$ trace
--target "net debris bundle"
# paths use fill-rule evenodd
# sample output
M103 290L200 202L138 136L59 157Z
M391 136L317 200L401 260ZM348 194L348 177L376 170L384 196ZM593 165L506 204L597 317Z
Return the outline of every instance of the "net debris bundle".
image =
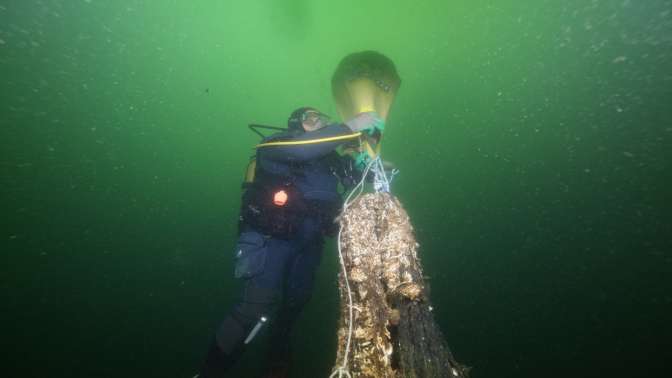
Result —
M378 192L362 195L349 205L340 218L341 226L340 243L349 286L342 271L339 276L339 285L341 296L341 316L339 322L337 364L345 360L346 346L350 337L350 348L347 363L350 376L360 378L467 377L468 369L455 361L434 318L418 255L418 246L409 217L398 199L389 193ZM352 333L349 324L350 315L348 289L352 296Z

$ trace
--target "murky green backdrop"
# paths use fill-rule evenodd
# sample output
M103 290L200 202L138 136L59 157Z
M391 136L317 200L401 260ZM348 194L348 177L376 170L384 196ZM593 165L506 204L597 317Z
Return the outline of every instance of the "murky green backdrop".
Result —
M192 377L214 329L239 288L232 278L232 251L243 170L256 138L245 126L251 122L283 125L292 109L309 104L336 116L330 93L330 76L339 60L349 53L373 48L394 61L404 81L387 124L383 156L402 169L393 187L414 221L438 321L459 361L474 366L473 377L655 376L664 366L663 353L670 348L671 267L672 33L671 0L329 1L271 0L260 1L4 0L0 2L0 167L2 264L0 275L3 353L0 374L5 377ZM325 252L316 294L296 331L294 377L327 377L334 359L337 300L335 277L338 267L332 242ZM261 350L255 346L236 373L242 377L256 374Z

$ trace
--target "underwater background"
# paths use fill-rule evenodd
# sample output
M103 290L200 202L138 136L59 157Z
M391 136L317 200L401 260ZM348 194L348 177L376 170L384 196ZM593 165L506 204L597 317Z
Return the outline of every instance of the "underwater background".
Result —
M193 377L215 327L228 309L240 285L233 279L233 251L243 172L257 138L246 126L251 122L283 126L291 110L308 104L336 117L330 86L330 77L341 58L355 51L376 50L393 59L403 81L386 126L382 157L401 169L392 186L413 221L437 319L457 360L472 367L472 377L658 376L666 370L671 346L672 198L672 0L322 1L289 0L205 1L0 0L0 121L1 291L2 377ZM333 239L325 250L315 294L294 334L294 377L327 377L334 362L338 310L336 253ZM264 353L260 341L247 353L234 374L254 378Z

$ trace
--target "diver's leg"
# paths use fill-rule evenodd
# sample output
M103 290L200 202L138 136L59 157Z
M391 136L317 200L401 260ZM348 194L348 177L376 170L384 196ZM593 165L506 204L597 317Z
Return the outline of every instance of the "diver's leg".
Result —
M264 250L255 252L265 254L264 258L256 259L255 264L263 264L263 267L249 267L243 270L239 264L245 264L239 260L237 264L237 276L240 271L248 272L239 277L244 279L244 287L241 298L237 300L232 309L219 326L215 334L199 376L203 378L218 378L225 377L227 372L239 357L243 350L245 340L262 317L272 317L280 300L284 278L292 250L290 245L285 241L273 239L267 239L263 247Z
M315 274L320 262L324 242L321 235L304 244L302 249L298 252L289 264L287 278L284 289L284 298L271 332L268 358L267 363L268 377L284 377L282 373L272 373L276 371L288 370L290 358L290 335L295 322L305 305L309 300L313 290Z

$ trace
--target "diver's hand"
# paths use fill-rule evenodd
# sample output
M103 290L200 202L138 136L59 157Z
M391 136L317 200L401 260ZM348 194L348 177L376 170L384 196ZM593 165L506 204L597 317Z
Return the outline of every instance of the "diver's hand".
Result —
M360 113L350 120L345 123L346 126L350 128L354 132L360 132L367 129L372 129L380 125L384 125L384 122L376 112L370 111L372 112L366 112Z

